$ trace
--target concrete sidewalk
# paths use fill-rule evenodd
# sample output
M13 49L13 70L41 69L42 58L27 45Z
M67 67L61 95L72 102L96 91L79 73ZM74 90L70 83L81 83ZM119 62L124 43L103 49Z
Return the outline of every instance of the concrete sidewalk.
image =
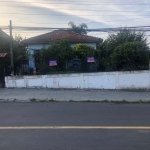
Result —
M88 101L86 100L97 101L107 100L114 101L120 101L124 100L132 102L141 100L144 101L149 101L150 99L150 91L132 91L114 90L76 90L50 89L0 89L0 100L15 101L22 101L27 102L31 100L31 99L42 100L47 100L66 101L71 101L69 100L78 101Z

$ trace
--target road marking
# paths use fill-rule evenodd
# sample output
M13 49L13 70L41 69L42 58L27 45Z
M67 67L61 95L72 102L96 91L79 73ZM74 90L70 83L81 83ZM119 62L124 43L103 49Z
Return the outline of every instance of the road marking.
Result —
M47 130L54 129L100 129L115 130L119 130L117 129L124 130L150 130L150 126L0 126L0 130L25 130L36 129L40 130L47 129Z

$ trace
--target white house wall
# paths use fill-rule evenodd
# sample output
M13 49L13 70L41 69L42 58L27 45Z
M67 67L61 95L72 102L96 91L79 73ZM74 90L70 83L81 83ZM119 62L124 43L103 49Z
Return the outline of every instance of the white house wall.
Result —
M33 55L35 50L41 50L43 48L47 48L51 45L49 44L29 44L28 46L28 50L31 57L29 60L29 68L33 68L35 70L36 69L35 66L34 58L31 56Z
M39 50L40 50L45 47L46 48L47 48L51 45L49 44L29 44L28 47L28 49ZM90 46L91 46L96 49L96 43L81 43L79 44L84 44ZM72 46L70 47L74 47L79 43L74 43L70 45Z
M39 50L40 50L45 47L46 48L47 48L51 45L49 44L30 44L29 46L28 44L28 49Z
M150 89L150 71L134 71L132 72L114 72L94 73L90 73L70 74L50 75L38 75L33 76L11 77L6 77L5 79L7 89L8 88L13 88L11 87L18 88L33 88L37 87L46 88L57 88L84 89Z

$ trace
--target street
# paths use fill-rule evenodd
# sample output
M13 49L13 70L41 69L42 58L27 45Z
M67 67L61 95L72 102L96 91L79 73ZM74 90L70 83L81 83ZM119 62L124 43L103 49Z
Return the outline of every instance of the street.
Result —
M24 150L28 149L35 150L79 150L139 150L145 150L149 149L150 145L150 104L119 104L109 103L87 102L43 102L22 103L12 102L0 102L0 149L5 150Z

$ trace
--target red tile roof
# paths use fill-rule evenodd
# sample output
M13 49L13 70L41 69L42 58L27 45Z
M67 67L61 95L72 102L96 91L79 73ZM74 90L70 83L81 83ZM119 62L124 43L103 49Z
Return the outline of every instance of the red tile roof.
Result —
M2 58L6 56L8 54L6 53L0 53L0 58Z
M84 35L79 34L72 31L62 30L55 30L55 31L44 34L37 36L29 38L23 41L23 43L28 44L36 44L45 43L43 44L49 43L55 41L62 40L60 39L65 39L71 42L72 43L98 43L102 41L102 39L100 38Z

